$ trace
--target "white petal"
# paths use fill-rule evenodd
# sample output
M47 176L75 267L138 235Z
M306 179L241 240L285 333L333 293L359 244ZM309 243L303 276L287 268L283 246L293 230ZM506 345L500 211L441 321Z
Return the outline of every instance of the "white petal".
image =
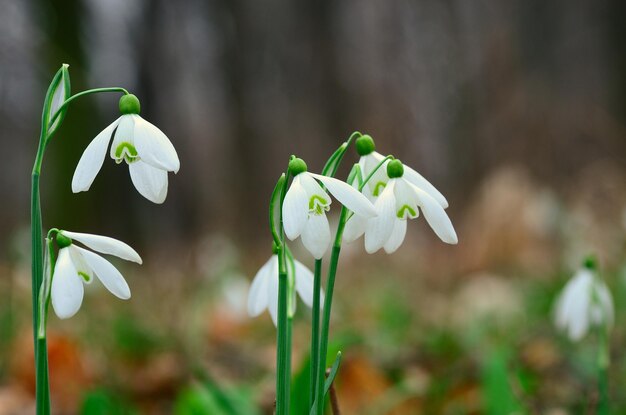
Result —
M609 327L613 325L614 319L614 307L612 297L610 292L607 287L603 281L599 281L596 286L598 298L602 312L602 322L606 322Z
M279 287L279 266L277 259L272 265L270 269L267 287L268 291L267 298L268 296L268 307L270 314L272 320L275 326L277 326L278 316Z
M355 214L350 217L346 223L342 236L342 240L348 243L353 241L357 239L362 236L365 232L368 219Z
M307 194L307 197L310 198L315 195L319 196L323 201L323 205L327 206L331 204L331 200L329 195L326 192L314 178L312 174L308 172L303 172L296 177L300 177L301 183ZM312 206L309 206L309 210L311 210Z
M135 124L134 133L134 143L140 158L145 162L157 168L177 173L180 167L180 163L175 149L165 134L157 127L137 115L134 115Z
M251 317L255 317L261 314L268 306L268 284L271 277L270 273L273 266L273 262L279 261L277 255L273 255L259 270L256 274L250 288L248 296L248 313Z
M379 197L389 180L387 173L387 166L390 160L387 160L373 175L368 182L366 187L369 189L369 193L374 197ZM363 157L364 161L363 162L364 168L363 179L365 180L380 163L385 157L381 154L377 152L373 152Z
M131 295L130 289L127 283L121 274L110 262L98 255L92 252L82 248L76 247L83 256L84 259L93 270L98 278L109 291L117 297L121 299L129 299Z
M373 253L382 248L389 238L393 230L393 225L396 218L395 213L395 199L394 188L396 179L391 179L381 194L376 201L374 206L377 212L377 216L368 220L365 233L365 248L368 253Z
M429 182L425 178L412 168L408 166L404 165L404 173L403 177L410 182L427 193L441 205L444 209L448 207L448 203L445 197Z
M567 332L568 337L574 341L580 340L587 333L589 326L591 295L593 275L587 270L581 268L567 284L559 297L556 310L556 323L559 328Z
M294 178L292 183L285 196L283 203L283 221L285 233L290 240L294 240L301 234L305 227L308 215L308 198L305 190L301 183L301 173Z
M307 306L311 308L313 304L314 288L314 275L307 267L298 261L294 260L295 264L296 282L296 289L301 299ZM323 306L324 297L324 293L321 289L320 296L320 306Z
M405 219L409 218L413 219L419 217L419 212L418 205L420 201L414 188L409 182L403 179L395 181L395 189L394 191L396 199L396 216L401 217Z
M94 274L91 268L86 262L80 253L73 244L68 247L70 254L71 259L79 277L80 277L82 282L86 284L90 284L93 280Z
M58 258L55 265L51 290L51 301L55 312L59 318L64 319L71 317L78 311L82 303L84 292L83 284L72 262L69 250L63 247L59 252Z
M116 239L109 237L98 235L84 233L70 232L62 229L61 233L73 240L75 240L96 251L100 252L104 254L113 255L123 259L141 264L142 260L138 253L131 247L125 243Z
M416 191L420 206L429 225L441 240L449 244L458 244L458 238L452 224L443 207L433 198L427 193L415 186L409 183Z
M374 217L376 212L371 202L362 194L357 190L343 181L333 178L317 174L309 173L312 176L323 183L332 195L348 209L361 216L368 218Z
M147 199L154 203L159 204L163 203L166 199L168 187L168 182L167 171L156 168L143 162L143 159L129 163L129 170L132 182L139 193Z
M76 193L89 190L90 187L103 164L106 154L106 150L111 138L112 133L117 126L120 119L120 117L95 137L87 147L83 153L79 161L73 176L72 183L72 191Z
M384 246L384 250L389 254L395 252L400 246L404 240L406 234L407 224L408 221L403 219L397 219L397 217L394 221L393 229L392 233L390 237L387 241Z
M117 149L120 144L125 143L135 146L134 141L134 126L135 122L132 115L122 115L119 119L119 123L113 137L113 141L110 150L110 157L116 160L119 158L116 154Z
M325 214L317 215L319 214L310 214L304 230L301 235L304 246L316 259L321 259L330 245L331 239L329 224Z

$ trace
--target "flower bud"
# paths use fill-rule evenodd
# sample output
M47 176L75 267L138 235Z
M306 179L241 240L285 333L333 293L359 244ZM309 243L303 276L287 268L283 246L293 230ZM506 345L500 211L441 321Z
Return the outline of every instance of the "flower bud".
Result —
M56 236L57 246L58 244L59 249L65 248L71 245L72 244L72 240L68 237L59 232Z
M593 255L589 255L584 259L583 264L584 268L594 271L597 270L597 258Z
M396 159L394 159L389 162L387 166L387 174L389 178L399 178L403 176L404 170L403 165L400 160Z
M288 167L290 174L294 177L303 172L307 172L307 167L306 163L302 159L295 157L293 157L290 161Z
M362 135L356 139L355 143L357 151L360 156L365 156L371 153L375 150L375 144L373 138L369 135Z
M137 97L133 94L125 94L120 98L119 103L119 109L121 113L125 115L128 114L140 114L140 102Z

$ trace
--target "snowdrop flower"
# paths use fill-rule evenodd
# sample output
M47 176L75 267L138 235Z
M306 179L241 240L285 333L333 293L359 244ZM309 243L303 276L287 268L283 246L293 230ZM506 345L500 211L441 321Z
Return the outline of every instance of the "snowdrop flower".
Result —
M424 212L427 220L441 239L448 243L457 244L457 238L453 228L443 209L448 208L448 203L445 197L429 182L413 169L400 163L402 173L401 178L401 184L394 184L402 197L406 196L408 202L415 202ZM369 229L373 232L377 227L368 227L369 219L355 213L347 222L342 238L347 242L351 242L366 234L366 250L372 253L384 247L386 252L393 253L403 242L406 231L406 218L416 218L419 214L416 205L410 203L406 206L413 206L410 210L406 209L402 212L398 211L393 229L384 229L384 232L376 237L367 234ZM363 135L356 140L357 151L361 156L359 162L363 179L367 178L384 159L383 155L374 151L375 147L373 139L368 135ZM391 179L388 173L391 161L389 159L375 172L363 189L363 192L374 204L384 192ZM389 216L387 222L379 225L384 226L389 225ZM433 223L441 221L441 225L433 225ZM358 183L356 180L353 186L358 187ZM417 193L418 197L410 196ZM433 205L432 200L439 206Z
M593 271L587 267L578 270L562 291L557 300L555 308L554 321L558 329L566 333L572 341L577 341L583 338L591 326L611 326L614 319L614 308L611 294L604 282L598 277L594 275Z
M55 312L59 318L64 319L71 317L79 310L83 299L84 289L83 284L90 284L96 276L111 293L121 299L129 299L131 295L129 287L122 275L112 264L102 257L95 253L75 245L72 240L80 242L87 247L99 252L141 264L142 260L136 251L126 244L113 238L91 234L70 232L62 230L57 233L56 238L59 249L58 256L52 276L51 294L51 301Z
M154 203L163 203L166 197L168 188L168 172L178 173L180 164L177 154L172 144L162 131L139 116L140 104L136 96L128 94L122 97L119 102L120 113L124 114L107 127L93 139L82 155L76 168L72 181L72 191L76 193L88 190L102 166L111 137L110 157L118 164L125 160L128 165L132 182L140 194Z
M365 248L368 253L374 253L383 247L388 254L394 252L401 244L406 236L407 220L417 218L421 209L429 225L441 240L450 244L456 244L458 240L455 230L443 207L428 193L404 177L404 168L401 162L396 159L387 163L387 173L389 180L376 200L374 205L378 216L361 222L356 213L347 223L357 218L356 224L361 227L357 232L365 234Z
M376 215L374 208L370 201L356 189L346 183L334 178L308 172L306 164L302 159L294 158L289 162L289 170L294 178L283 202L283 220L285 233L289 239L293 240L300 236L305 247L316 259L320 259L329 247L331 240L330 230L326 213L330 208L331 200L329 196L319 183L322 183L331 194L348 209L365 218L370 218Z
M357 139L355 145L360 156L359 163L364 180L385 157L381 154L375 151L375 143L371 136L367 135L363 135ZM404 178L411 183L427 193L433 198L445 209L449 206L446 199L432 184L411 167L404 165ZM389 179L386 168L389 162L388 160L374 174L363 190L365 194L372 199L380 196Z
M254 277L248 296L248 313L251 317L255 317L263 313L264 309L268 309L273 322L275 326L277 325L278 311L279 271L279 260L278 255L273 254L269 260L264 264ZM311 308L313 301L313 274L308 268L298 261L294 259L295 270L288 265L288 272L292 272L295 280L295 289L304 303ZM291 301L292 306L289 312L291 316L295 311L295 301ZM323 291L319 300L323 303Z

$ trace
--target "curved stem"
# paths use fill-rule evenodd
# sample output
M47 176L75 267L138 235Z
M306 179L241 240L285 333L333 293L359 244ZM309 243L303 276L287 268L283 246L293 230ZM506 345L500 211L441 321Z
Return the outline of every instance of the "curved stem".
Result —
M63 102L63 103L57 110L53 116L48 122L48 125L53 125L53 124L63 111L74 100L84 96L97 93L112 92L121 92L126 95L130 94L126 89L119 87L107 87L105 88L97 88L84 91L73 95ZM45 141L47 142L51 136L46 136Z

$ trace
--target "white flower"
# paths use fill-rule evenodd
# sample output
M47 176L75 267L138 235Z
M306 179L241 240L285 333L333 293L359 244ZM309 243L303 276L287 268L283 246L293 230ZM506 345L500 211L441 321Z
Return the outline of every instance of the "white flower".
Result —
M320 259L329 247L331 240L330 229L326 213L330 209L331 199L317 181L321 182L336 199L349 209L357 214L369 219L377 214L373 206L367 198L351 186L337 179L325 176L307 172L305 163L300 159L294 159L290 164L290 169L295 177L285 197L283 205L283 219L285 233L289 239L293 240L300 236L305 247L316 259Z
M124 114L111 124L95 137L85 150L76 168L72 181L72 191L76 193L88 190L102 166L110 141L113 136L112 144L110 148L110 155L119 165L123 160L128 164L131 180L140 194L154 203L163 203L167 195L168 185L168 172L178 172L180 164L176 151L171 143L164 133L155 126L139 116L139 103L134 95L124 95L120 101L120 108Z
M589 269L581 268L576 273L563 289L556 302L554 318L556 327L565 332L572 341L577 341L583 338L592 326L612 325L614 318L614 310L612 297L605 283L597 277Z
M96 251L141 264L142 260L136 251L126 244L113 238L96 235L64 231L60 231L57 235L57 243L60 248L52 276L51 295L51 301L55 312L59 318L64 319L71 317L79 310L83 299L84 289L83 284L91 284L95 275L112 294L122 299L129 299L131 295L129 287L122 275L112 264L102 257L90 251L72 244L73 239Z
M357 213L347 221L344 236L350 239L365 234L365 248L368 253L374 253L383 247L388 254L394 252L402 243L405 237L407 225L407 219L417 218L421 209L428 223L441 240L450 244L456 244L458 240L455 230L443 207L431 195L414 184L404 177L402 163L398 160L393 160L387 167L389 179L374 204L377 214L375 218L365 219ZM348 224L352 225L348 229Z
M432 184L416 171L408 166L400 164L402 168L401 175L402 183L393 185L397 190L387 192L387 217L383 219L379 217L378 226L368 225L372 220L364 217L355 212L347 222L342 236L344 241L351 242L366 234L366 250L372 253L384 247L386 252L392 253L400 246L404 239L406 231L406 218L417 218L419 214L417 207L422 208L427 220L433 229L444 242L455 244L459 241L451 223L444 210L449 206L447 200ZM368 135L363 135L356 140L357 150L361 156L359 162L362 178L366 179L374 171L372 176L364 187L363 192L373 203L378 204L377 211L381 216L379 209L383 207L383 203L378 201L391 181L388 171L391 160L384 161L385 157L374 150L374 140ZM405 204L398 205L395 213L397 217L391 222L391 199L398 203L405 201L410 209L402 209ZM359 188L358 180L353 183L354 188ZM368 232L376 232L376 235L368 235ZM379 168L375 170L382 161L383 163Z
M420 174L409 166L404 165L404 178L411 183L430 195L434 199L445 209L449 206L445 197L427 180ZM389 179L387 175L387 166L390 160L387 160L374 174L364 188L364 192L368 197L375 198L381 194ZM385 156L373 150L371 153L361 156L359 160L359 165L364 179L372 172L385 157Z
M278 311L279 269L278 257L275 253L261 268L254 277L248 296L248 313L251 317L255 317L259 315L266 309L268 309L274 325L277 325ZM294 259L295 270L293 270L295 282L295 289L304 303L310 308L313 303L313 274L308 268L298 261ZM292 315L295 311L295 301L292 301L293 307L290 311ZM323 302L324 296L322 291L319 302Z

